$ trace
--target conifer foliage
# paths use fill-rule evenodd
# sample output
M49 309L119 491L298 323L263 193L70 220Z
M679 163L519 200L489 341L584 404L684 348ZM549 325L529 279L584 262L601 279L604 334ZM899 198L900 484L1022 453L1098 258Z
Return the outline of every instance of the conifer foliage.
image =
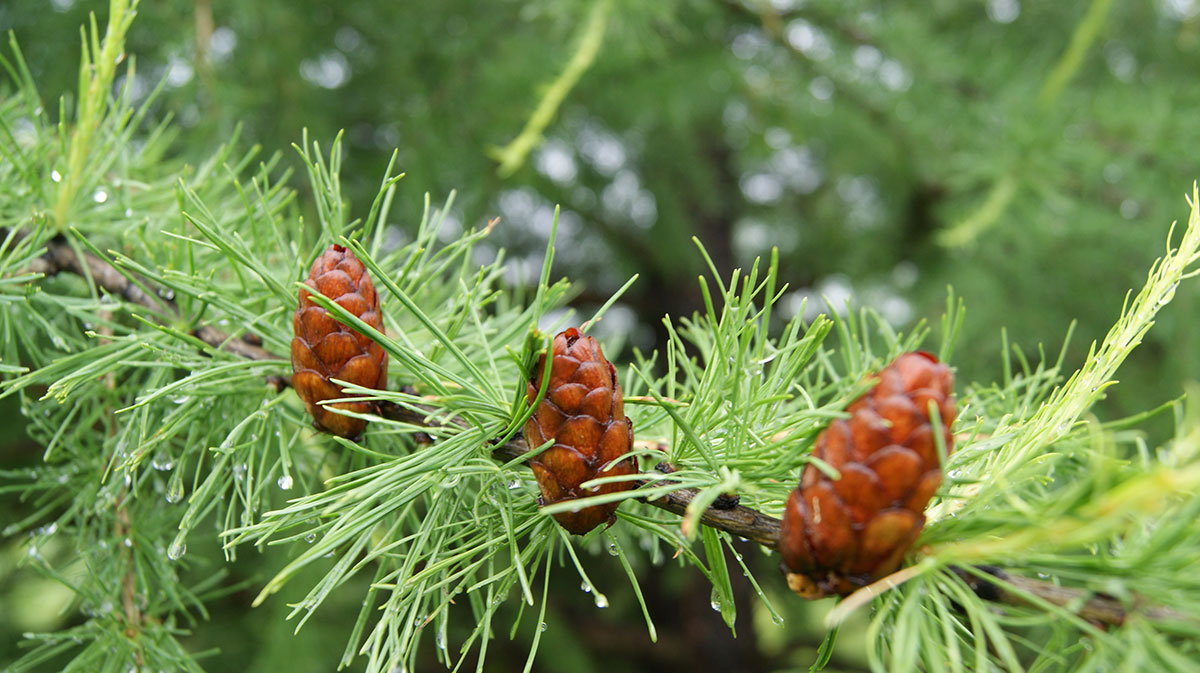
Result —
M53 618L27 630L9 671L229 671L252 639L240 633L212 652L204 632L233 604L239 621L289 648L345 642L334 664L375 673L433 668L488 670L489 649L506 638L520 642L529 671L541 646L566 628L555 601L609 606L614 574L628 579L629 613L642 615L650 641L658 634L643 588L671 572L701 578L724 622L736 624L735 586L748 586L765 621L784 625L802 603L777 573L778 560L840 598L826 619L829 636L813 668L827 664L838 627L853 612L869 614L864 646L874 671L990 671L1193 670L1200 655L1200 516L1200 407L1193 392L1128 419L1098 420L1094 405L1200 261L1200 192L1193 185L1189 217L1103 337L1077 367L1064 356L1034 362L1006 344L1000 381L950 388L952 360L965 313L952 297L937 335L922 323L902 335L870 311L781 315L786 286L777 255L726 273L697 245L710 274L698 282L704 310L663 320L667 347L615 366L591 335L629 284L588 317L570 314L571 279L555 277L553 228L534 291L509 286L509 262L476 255L496 223L456 231L446 223L453 198L420 214L390 212L400 177L392 160L369 207L350 215L340 190L342 140L298 145L318 222L306 238L291 174L233 142L194 166L172 160L170 125L151 123L148 105L132 107L129 81L114 89L137 2L112 0L107 27L88 26L78 92L46 107L15 44L0 62L8 77L0 118L0 396L16 406L39 454L1 472L6 544L20 551L20 575L56 604ZM1155 447L1136 428L1155 412L1174 414L1176 434ZM231 579L246 564L255 575Z

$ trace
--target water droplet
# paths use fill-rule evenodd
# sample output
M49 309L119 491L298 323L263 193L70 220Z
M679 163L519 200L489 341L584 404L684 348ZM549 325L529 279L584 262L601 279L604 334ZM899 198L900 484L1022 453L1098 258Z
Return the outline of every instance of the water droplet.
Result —
M608 608L609 603L605 595L597 592L594 599L595 606L600 609Z
M243 479L247 468L247 465L244 463L239 463L234 465L233 470L234 479L239 481Z
M183 556L186 552L186 544L177 538L169 547L167 551L167 558L173 561L177 560Z
M580 589L586 593L591 593L592 589L591 585L585 581L581 583Z
M168 487L165 498L168 503L173 504L180 502L184 496L184 489L181 481L176 480L172 480Z
M776 613L772 613L771 615L773 623L777 625L783 625L785 621L783 617Z
M40 535L45 536L53 535L57 530L57 523L53 522L49 524L38 529L37 533Z
M108 200L109 196L108 192L101 188L97 188L94 192L92 197L94 202L99 203L104 203Z
M177 397L173 397L171 401L175 404L181 405L190 401L190 396L179 396Z
M609 555L614 556L619 556L619 549L618 545L614 542L610 542L607 548Z
M546 621L545 623L544 621L539 623L539 629L541 632L545 632L547 627Z
M277 483L278 487L282 490L290 490L293 486L293 479L290 475L284 474L278 478Z
M133 546L133 542L130 537L125 537L123 540L123 544L126 548L130 548Z
M60 172L56 170L52 170L50 176L53 182L61 182L62 176Z
M35 544L30 544L27 553L28 557L32 559L40 559L40 553Z
M132 208L127 207L124 212L125 217L130 217L134 214Z
M316 539L317 535L314 533L309 533L304 538L305 542L312 544Z
M175 464L174 458L164 452L159 452L154 455L151 462L153 469L160 471L172 470Z
M715 611L720 611L722 606L721 602L721 598L718 590L714 587L710 595L710 604L711 608Z
M508 487L510 490L519 488L521 486L521 482L519 479L515 479L508 483Z

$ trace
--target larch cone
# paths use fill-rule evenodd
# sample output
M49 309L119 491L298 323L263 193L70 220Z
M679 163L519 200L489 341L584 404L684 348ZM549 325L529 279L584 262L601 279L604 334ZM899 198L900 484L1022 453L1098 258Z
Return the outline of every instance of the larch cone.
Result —
M298 307L293 317L294 335L291 346L293 370L292 386L304 403L318 428L346 438L357 438L366 427L368 421L338 414L332 407L366 414L375 408L374 401L342 402L322 406L322 401L347 397L330 379L335 378L364 387L382 389L386 387L388 357L383 348L362 333L335 320L326 309L314 303L309 290L300 289ZM363 265L352 252L339 245L332 245L315 260L304 284L314 292L320 292L377 331L382 331L378 295Z
M934 433L940 432L948 453L954 440L949 428L956 414L953 398L953 376L948 367L926 352L905 353L877 374L878 384L847 408L850 418L834 420L816 439L812 454L840 472L840 479L832 479L812 464L804 466L799 487L793 491L785 507L778 546L792 589L809 598L847 594L895 571L924 525L924 509L941 484L942 474ZM937 407L941 423L935 428L928 409L931 402Z
M525 425L525 437L530 448L534 449L553 439L554 445L529 461L541 490L543 504L550 504L631 489L632 482L611 483L588 489L581 489L579 484L598 477L635 474L638 470L634 459L617 460L631 449L633 436L632 424L624 414L622 392L613 366L604 356L596 340L571 327L555 336L549 356L551 371L547 392ZM555 514L555 519L570 533L582 535L599 525L611 521L619 503L613 502ZM536 399L545 370L547 354L542 354L527 385L527 399L530 404Z

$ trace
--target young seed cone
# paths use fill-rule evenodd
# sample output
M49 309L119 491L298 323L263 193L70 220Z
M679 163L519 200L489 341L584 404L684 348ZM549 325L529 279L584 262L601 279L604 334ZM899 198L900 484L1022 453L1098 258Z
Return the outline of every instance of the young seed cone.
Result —
M574 327L557 334L552 343L550 380L546 394L524 426L527 443L532 450L553 439L552 446L529 461L541 490L543 503L548 504L631 489L631 482L612 483L589 489L581 489L579 484L598 477L634 474L637 470L636 460L625 459L603 468L627 453L632 445L632 424L623 412L623 399L614 368L605 358L598 343L592 337L582 336ZM610 522L619 503L613 502L553 515L568 532L581 535L606 522ZM527 385L527 399L530 404L537 398L547 359L543 353Z
M319 428L346 438L356 438L366 428L367 421L338 414L331 407L367 414L376 406L374 402L345 402L321 406L321 401L345 397L339 386L329 380L335 378L365 387L383 389L386 385L387 355L383 348L358 331L335 320L326 309L314 303L308 290L300 289L298 307L293 317L294 338L290 347L294 372L292 384ZM305 285L329 298L374 329L381 330L379 299L369 275L354 254L342 246L332 245L314 261Z
M817 437L812 454L840 472L840 479L832 479L812 464L804 466L799 487L791 493L784 512L778 547L794 590L810 598L846 594L896 570L924 524L923 510L941 483L942 475L934 432L941 432L947 452L953 447L950 427L955 415L952 372L928 352L907 352L877 374L879 383L847 408L850 418L836 420ZM931 402L937 407L941 423L935 430L929 412Z

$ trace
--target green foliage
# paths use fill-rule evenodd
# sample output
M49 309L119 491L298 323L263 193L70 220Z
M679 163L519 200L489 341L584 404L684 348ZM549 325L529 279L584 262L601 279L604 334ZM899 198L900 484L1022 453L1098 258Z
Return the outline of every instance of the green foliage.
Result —
M1118 367L1153 325L1155 314L1173 298L1180 280L1195 274L1194 265L1200 257L1200 210L1193 190L1191 215L1181 242L1153 267L1141 292L1131 299L1103 343L1093 345L1083 366L1063 381L1062 360L1051 366L1025 364L1003 383L967 392L962 415L975 422L962 424L960 445L947 462L949 483L941 502L929 509L922 561L901 573L908 583L883 597L869 632L877 640L871 659L875 670L988 670L1136 670L1188 670L1199 654L1195 646L1200 627L1194 612L1196 586L1187 572L1197 554L1194 517L1200 485L1195 400L1175 406L1177 432L1173 441L1154 451L1142 434L1128 431L1145 417L1106 423L1084 416L1111 384ZM1125 601L1142 599L1160 608L1179 610L1168 617L1132 618L1117 632L1102 630L1067 606L1057 606L978 569L973 572L982 580L1025 595L1030 605L997 613L980 605L962 577L947 569L982 565L1046 577ZM835 622L874 595L866 591L843 602L829 617Z
M694 234L702 237L723 274L777 248L793 293L780 301L786 318L808 296L811 319L820 295L852 291L857 304L880 309L899 326L937 318L947 284L975 300L963 336L972 345L956 360L963 379L987 381L1000 376L993 356L1002 325L1019 344L1060 343L1065 317L1077 320L1082 345L1104 335L1124 293L1157 255L1163 223L1195 170L1186 149L1200 141L1190 113L1200 101L1192 73L1200 44L1197 15L1182 2L1021 3L993 0L881 3L866 0L589 2L554 0L486 4L462 0L427 3L328 3L320 0L174 1L139 7L138 29L127 40L140 65L129 81L141 100L167 78L154 106L177 117L184 132L177 150L195 159L242 127L247 141L274 149L293 144L305 128L323 140L346 128L345 197L359 209L370 202L394 150L409 182L395 196L396 213L419 213L424 194L460 193L449 220L464 227L503 217L481 254L500 248L536 267L555 204L563 208L560 261L575 266L587 312L637 272L645 278L620 302L642 325L628 340L645 351L667 347L662 314L687 315L704 307L694 282L704 263L683 250ZM43 93L77 89L75 34L90 8L104 14L103 2L11 0L0 11L0 27L14 27ZM1129 414L1200 375L1200 358L1176 344L1196 338L1189 320L1165 319L1136 359L1143 376L1127 377L1104 403L1110 412ZM502 179L488 151L521 135L541 104L557 113L529 139L538 140L521 169ZM558 104L559 85L598 6L611 6L596 56ZM1196 295L1186 289L1178 300L1195 311ZM1019 311L1000 299L1023 297ZM1054 283L1045 283L1045 270L1058 268ZM200 29L208 15L215 38Z
M794 286L797 245L723 274L732 258L720 240L689 260L667 245L641 251L649 284L702 267L695 307L662 318L662 350L637 350L621 371L641 468L636 489L542 508L523 460L497 461L493 449L521 432L530 364L555 330L579 322L597 334L636 285L621 278L582 322L567 303L581 290L556 269L588 274L578 252L588 238L554 213L535 274L497 250L495 223L462 231L454 194L436 209L427 195L416 226L397 226L416 210L395 168L428 167L422 149L397 150L358 201L342 191L348 136L336 136L326 151L304 133L296 154L308 177L309 227L284 158L240 150L238 137L201 161L172 158L181 146L170 124L152 125L155 97L135 95L133 60L122 58L136 4L113 0L103 39L94 19L86 31L78 92L48 113L16 43L0 63L9 75L0 112L0 400L15 400L41 456L35 466L0 470L0 491L12 516L2 534L24 553L23 568L65 588L67 621L28 635L11 671L201 670L210 652L194 632L238 591L257 593L245 609L271 610L267 633L284 630L283 616L328 644L320 614L353 605L339 665L369 671L413 670L437 661L452 669L485 669L490 646L505 636L527 644L525 671L559 622L554 583L578 584L598 609L623 589L602 580L625 580L651 640L658 638L647 584L679 573L700 578L725 624L736 627L741 575L772 623L786 615L770 549L749 547L700 517L725 492L767 515L779 514L818 433L871 384L871 372L928 339L923 321L901 333L866 307L810 315ZM831 661L836 624L868 603L875 608L866 634L869 664L877 671L1194 669L1200 600L1192 566L1200 537L1200 412L1193 397L1112 422L1095 416L1119 366L1143 340L1200 255L1200 205L1194 188L1189 223L1074 373L1068 344L1055 362L1032 362L1005 341L1001 382L965 387L945 485L907 568L837 605L813 670ZM787 81L791 54L832 82L853 83L843 57L817 58L783 35L766 6L534 3L531 13L563 27L594 11L579 51L516 147L553 128L547 115L559 108L562 129L598 127L590 114L635 115L662 75L647 69L616 111L598 87L624 63L658 60L656 49L703 45L702 31L671 33L626 51L599 48L658 27L716 17L750 38L752 50L662 65L674 77L719 59L726 75L746 60ZM1142 11L1095 1L1036 96L1045 125L1010 149L1007 137L884 120L868 134L887 161L901 162L914 133L956 146L944 169L916 155L900 183L945 179L956 188L947 208L963 216L942 242L967 246L951 264L976 264L987 239L1035 248L1038 235L1003 226L1034 194L1058 204L1064 184L1038 185L1045 143L1060 144L1061 109L1109 12L1143 21ZM315 254L332 242L347 246L365 263L383 299L385 333L367 331L390 355L391 390L344 389L403 409L403 418L375 416L361 443L316 434L295 394L280 390L297 288ZM855 134L884 107L962 83L929 25L902 11L887 48L919 58L912 90L846 92L863 117L828 121L831 139ZM667 98L662 119L633 125L644 144L633 160L649 176L664 146L681 162L714 153L706 123L727 115L720 101L691 109ZM738 72L745 118L725 131L832 118L819 101L792 108L750 72ZM1076 589L1076 604L1103 593L1129 612L1125 622L1106 630L987 567ZM696 183L679 192L657 191L660 229L700 220L723 206ZM616 526L571 539L549 514L609 499L623 501ZM941 326L940 355L971 357L979 327L951 297ZM1140 430L1151 416L1169 410L1176 416L1176 434L1158 447ZM971 588L962 572L1027 599L1024 605L993 604ZM653 500L688 487L697 493L682 517L654 507ZM845 27L821 2L790 21ZM847 205L827 188L801 200L818 213ZM51 250L109 262L68 274ZM751 166L768 149L744 137L737 161ZM362 321L322 296L313 297L339 320L360 328ZM256 338L277 358L245 359L237 350ZM1013 115L1028 107L1031 91L1007 91ZM928 11L948 22L967 11L936 2ZM855 174L862 166L830 163L828 173ZM444 132L472 127L466 110ZM986 31L971 49L990 49L996 36ZM828 222L810 233L819 244L832 234ZM224 344L204 339L204 326L220 330ZM757 213L777 229L785 214ZM1051 19L1067 9L1028 8ZM969 284L973 306L988 288ZM234 577L248 563L259 576ZM907 52L923 40L930 54Z

